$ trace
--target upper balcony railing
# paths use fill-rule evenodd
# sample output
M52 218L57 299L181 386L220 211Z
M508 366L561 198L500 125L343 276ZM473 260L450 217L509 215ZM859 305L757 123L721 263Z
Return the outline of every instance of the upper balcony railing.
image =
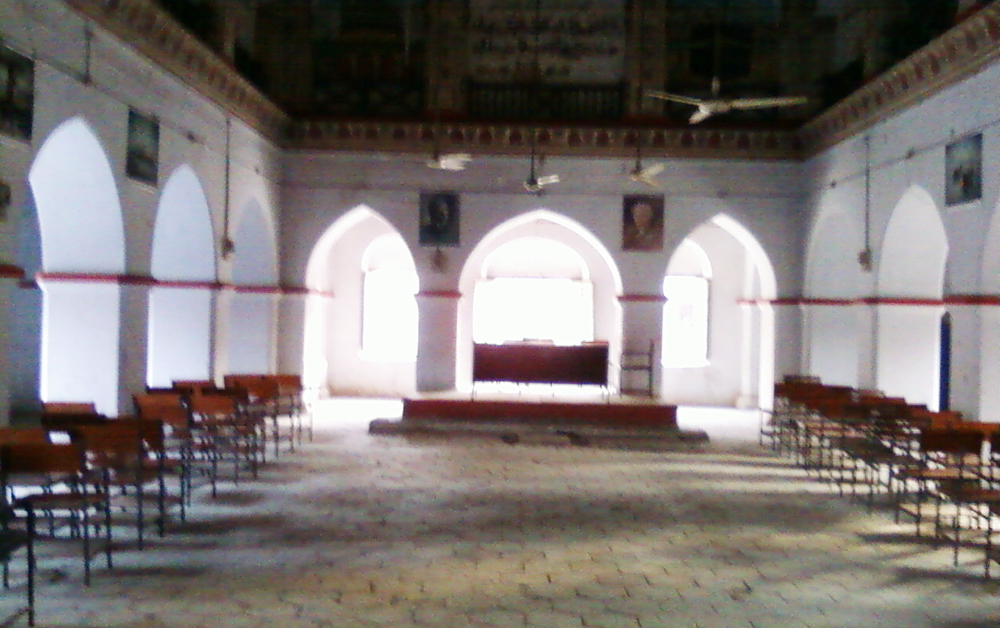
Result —
M624 84L602 85L553 84L531 83L483 83L471 81L467 85L468 111L470 119L479 120L596 122L618 122L622 120L625 110L624 104L625 88Z

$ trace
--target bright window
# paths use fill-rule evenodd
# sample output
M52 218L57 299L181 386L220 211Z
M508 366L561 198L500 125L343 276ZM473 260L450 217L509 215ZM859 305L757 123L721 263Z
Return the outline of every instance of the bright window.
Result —
M557 344L571 345L593 340L593 287L591 283L579 280L548 278L498 278L478 282L474 298L473 338L475 342L498 344L508 341L535 340L550 340Z
M667 300L664 308L663 327L662 362L665 367L682 368L705 366L708 362L708 323L709 301L709 281L705 278L693 276L667 276L664 281L664 293Z
M396 268L384 268L367 271L364 276L363 293L362 342L362 358L373 361L415 361L417 353L418 312L415 294L418 287L417 275L411 270Z

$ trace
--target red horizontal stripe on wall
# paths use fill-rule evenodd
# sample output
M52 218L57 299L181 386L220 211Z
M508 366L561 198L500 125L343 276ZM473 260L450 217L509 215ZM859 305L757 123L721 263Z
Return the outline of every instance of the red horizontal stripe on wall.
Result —
M970 294L966 295L952 295L945 297L945 303L952 305L970 305L968 306L984 305L993 306L1000 305L1000 295L987 295Z
M121 282L137 285L147 285L151 287L167 288L188 289L216 290L222 288L223 284L216 282L203 280L199 281L173 280L157 280L150 278L145 278L144 282L140 277L135 281Z
M220 289L232 291L239 293L256 294L266 294L279 295L284 293L283 289L278 286L257 285L223 284Z
M160 288L219 290L229 290L242 293L285 295L308 295L333 296L332 293L297 287L287 287L263 285L244 285L202 280L193 281L185 280L158 280L147 276L129 275L117 275L93 273L37 273L34 281L22 281L22 287L35 288L38 281L90 282L97 283L115 283L121 285L144 286Z
M651 294L643 294L624 294L619 296L618 299L621 302L644 303L664 303L667 301L667 297L663 295Z
M457 299L462 298L462 293L458 291L442 290L430 290L426 291L422 291L416 294L417 297L434 298Z
M936 299L897 297L869 297L858 299L793 298L789 297L776 299L770 302L774 305L838 306L865 305L891 305L924 306L960 305L973 306L1000 306L1000 295L968 294L970 295L949 295L940 300Z
M902 297L867 297L859 300L859 302L868 305L891 305L914 306L940 306L944 305L944 301L940 299L914 298Z

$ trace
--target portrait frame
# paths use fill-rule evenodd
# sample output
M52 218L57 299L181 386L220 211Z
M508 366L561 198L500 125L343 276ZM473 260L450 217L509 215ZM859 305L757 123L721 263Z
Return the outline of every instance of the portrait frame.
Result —
M951 206L982 199L982 134L976 134L955 141L947 145L945 149L945 169L946 173L945 190L945 205Z
M664 199L662 195L624 195L622 206L622 247L623 251L655 252L662 251L664 242Z
M12 186L4 180L0 178L0 222L5 222L8 216L8 212L12 201Z
M158 174L159 122L154 118L130 108L128 116L128 125L126 163L126 173L130 178L156 186Z
M0 43L0 133L23 140L30 140L32 135L34 100L34 61L1 44Z
M434 247L456 247L460 245L460 196L454 191L433 191L420 193L419 212L419 242L421 246Z

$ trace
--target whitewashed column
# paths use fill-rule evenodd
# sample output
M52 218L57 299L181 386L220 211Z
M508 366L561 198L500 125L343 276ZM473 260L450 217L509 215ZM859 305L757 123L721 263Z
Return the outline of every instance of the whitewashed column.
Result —
M450 391L456 389L457 367L457 347L458 307L462 294L456 291L441 290L439 291L423 291L417 294L419 313L419 334L416 376L416 388L421 392Z
M127 415L136 413L131 395L145 391L146 386L148 361L149 301L151 279L142 277L123 277L120 283L119 354L118 365L118 411L119 415Z

